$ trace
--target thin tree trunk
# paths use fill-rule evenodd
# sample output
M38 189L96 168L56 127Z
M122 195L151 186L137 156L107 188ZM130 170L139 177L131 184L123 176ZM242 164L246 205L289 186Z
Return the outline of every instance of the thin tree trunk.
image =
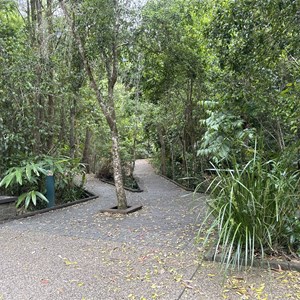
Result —
M189 171L187 157L186 158L187 151L186 142L184 138L182 140L182 151L183 165L185 173L185 177L189 177L190 176ZM190 182L189 178L187 181L188 187L190 183Z
M65 143L67 141L66 138L66 129L65 131L66 125L65 121L66 119L65 109L64 100L62 104L61 102L60 117L60 124L59 141L61 143Z
M87 125L86 129L86 133L84 147L82 161L85 164L87 173L90 173L90 157L89 159L90 151L90 144L92 133L89 127Z
M43 98L41 90L42 84L42 66L43 68L42 53L43 36L42 25L42 5L41 0L30 0L31 16L31 42L32 46L37 48L38 63L36 69L36 89L34 102L35 114L35 125L34 132L35 142L33 146L33 150L35 154L40 154L43 149L42 144L42 140L40 130L42 124L44 120L44 105Z
M279 120L277 119L277 128L278 144L279 146L282 151L285 149L285 144L284 137L281 125Z
M70 157L73 158L75 157L75 152L76 148L75 143L75 127L76 111L76 107L77 103L76 100L76 96L74 96L73 102L71 107L70 110L70 136L69 140L70 150Z
M171 141L170 143L171 159L172 176L172 180L176 179L175 178L175 168L174 153L173 144Z
M91 172L92 170L92 173L96 173L97 163L97 154L94 154L93 159L93 163L92 168Z
M134 129L133 142L132 157L132 161L130 171L130 176L133 176L134 168L135 170L136 152L137 141L138 129L138 119L137 121L138 110L140 95L140 84L141 68L140 66L141 62L141 58L139 54L138 61L137 76L135 86L136 90L135 95L135 120Z
M194 106L193 101L193 87L194 83L193 79L188 80L187 93L187 99L185 111L185 120L184 137L187 149L191 148L193 151L194 145L194 137L195 135L193 117L193 110Z
M46 58L48 62L48 70L47 75L49 82L48 104L47 111L47 118L49 125L47 142L47 146L48 152L53 146L54 135L55 115L55 101L53 92L54 82L53 84L54 78L54 72L52 63L51 56L53 52L53 43L52 39L53 33L53 23L52 16L53 18L52 0L47 0L46 18L47 24L47 56Z
M67 20L71 27L73 36L83 62L85 70L88 76L91 88L94 90L98 103L103 113L110 128L112 144L113 166L117 200L119 209L127 208L127 204L123 181L122 170L118 137L118 133L116 121L116 117L114 103L114 95L113 93L115 84L117 80L117 45L115 44L112 50L113 58L111 62L106 56L105 58L105 53L101 53L104 57L106 67L108 83L108 102L105 101L101 88L98 86L87 56L82 39L76 31L74 24L67 9L64 1L60 0L61 7ZM118 24L114 24L116 29Z
M132 156L132 160L130 168L130 176L133 176L134 169L135 169L136 153L136 146L137 142L136 133L134 133L133 142Z
M166 176L166 146L162 128L160 124L158 127L158 132L159 138L161 149L161 171L162 175Z

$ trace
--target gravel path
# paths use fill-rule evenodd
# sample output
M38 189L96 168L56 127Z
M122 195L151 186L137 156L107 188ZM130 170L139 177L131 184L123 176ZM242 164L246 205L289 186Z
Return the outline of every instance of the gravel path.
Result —
M251 272L235 274L225 277L219 271L220 265L200 261L200 250L194 243L194 237L204 212L204 195L194 202L191 194L155 174L152 168L146 160L139 160L136 164L135 175L144 193L127 193L129 204L142 204L144 209L126 216L120 215L100 214L98 210L114 206L116 202L114 187L89 177L86 188L100 197L85 203L24 219L17 220L0 225L0 300L43 300L68 299L72 300L149 299L177 300L182 299L235 299L294 299L285 297L286 293L280 286L283 276L290 276L289 282L300 279L293 273L280 273L281 278L268 271L255 270ZM297 294L298 287L291 289L292 296Z

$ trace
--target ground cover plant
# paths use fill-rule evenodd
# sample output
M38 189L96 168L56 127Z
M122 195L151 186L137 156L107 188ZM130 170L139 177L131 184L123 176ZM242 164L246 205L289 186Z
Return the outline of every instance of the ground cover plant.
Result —
M244 264L251 265L256 257L263 258L267 255L283 253L300 256L300 225L298 216L299 212L299 173L291 172L279 162L273 160L265 161L255 152L253 157L246 165L234 164L234 168L222 169L215 168L216 176L209 188L210 196L208 202L209 212L203 224L207 224L208 220L212 218L206 236L205 244L215 232L216 239L215 254L220 253L222 262L227 266L231 263L239 267Z

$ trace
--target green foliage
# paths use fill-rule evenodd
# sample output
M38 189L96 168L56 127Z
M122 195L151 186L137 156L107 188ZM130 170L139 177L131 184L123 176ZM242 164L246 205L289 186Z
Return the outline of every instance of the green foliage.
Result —
M80 163L80 159L71 159L67 157L61 157L63 158L58 158L53 161L51 157L49 161L53 162L52 168L55 179L56 197L59 202L70 202L79 199L82 195L83 190L82 190L85 179L85 164ZM75 185L75 178L79 181Z
M254 135L254 129L243 128L244 122L242 119L233 115L227 111L215 109L216 103L206 102L205 105L207 108L207 114L209 115L202 123L206 126L206 130L203 136L201 146L197 153L199 155L207 157L215 163L220 164L224 160L228 160L230 156L239 157L239 162L242 158L244 150L248 147L249 142L253 141Z
M72 159L65 157L55 158L47 156L43 157L37 157L23 161L21 167L12 167L6 171L0 183L0 187L4 187L8 193L19 194L17 205L18 207L23 204L26 210L30 205L37 206L38 201L42 201L49 202L44 195L45 189L44 182L45 184L45 177L50 173L55 175L55 186L58 199L62 200L66 198L69 200L76 200L72 196L73 192L76 188L74 181L75 176L81 175L81 188L85 179L84 165L80 164L78 159Z
M48 199L41 193L37 191L33 190L26 193L24 193L18 197L18 200L16 204L16 207L19 207L24 201L24 205L25 209L27 209L31 203L35 206L37 206L37 199L40 199L46 202L48 202Z
M231 114L237 120L242 120L244 128L261 132L266 148L269 152L269 157L273 157L288 147L295 147L295 133L298 129L295 125L298 114L299 89L293 84L299 80L299 50L296 45L300 38L298 25L299 21L299 1L268 1L256 0L251 2L246 1L210 1L203 6L210 17L209 21L205 23L204 30L212 56L210 74L212 81L210 85L210 99L218 103L212 111L217 115ZM235 127L225 134L231 136L235 134ZM208 122L212 115L208 113Z
M197 156L198 145L204 132L204 126L198 121L204 117L205 112L198 102L205 96L207 75L206 68L210 56L207 52L206 42L197 26L202 15L198 8L199 4L193 1L175 0L177 1L148 1L142 12L142 21L138 32L139 46L142 56L142 74L141 83L143 99L149 103L144 122L144 129L152 152L160 162L160 169L163 174L175 179L184 178L199 177L205 163L202 157ZM193 187L192 180L183 180L189 187ZM198 19L192 17L197 14L201 14Z
M22 187L20 186L24 186L30 190L19 195L17 203L17 207L24 203L25 209L27 209L31 203L36 207L37 202L37 198L44 201L48 201L43 194L35 190L38 186L40 177L47 174L47 170L44 168L44 164L40 162L38 163L31 162L21 167L13 167L8 170L5 174L4 178L0 181L0 187L4 186L6 190L8 188L13 189L17 186Z
M280 250L289 251L300 251L299 220L295 223L296 216L299 208L299 178L298 173L291 173L278 162L274 161L265 162L254 152L254 157L243 167L237 163L233 169L214 169L217 175L209 187L210 197L208 201L209 213L203 224L207 224L209 218L213 218L206 237L206 243L214 231L217 235L216 253L220 251L223 262L228 266L230 262L241 267L242 262L251 265L257 253L264 257L266 253L272 253Z
M13 167L8 170L5 174L5 177L1 180L0 185L1 186L5 186L5 188L8 188L9 186L17 184L22 186L24 182L33 183L37 183L37 178L42 174L46 175L48 170L44 169L44 164L40 162L40 163L35 164L35 163L26 164L25 166L21 167Z
M116 110L120 139L121 156L126 167L137 157L152 155L166 175L193 188L196 180L202 181L204 171L211 160L220 168L245 165L249 160L254 135L259 134L259 143L263 144L260 162L265 177L266 169L274 170L281 165L287 166L287 175L299 168L300 60L299 1L279 0L270 1L260 0L223 1L213 0L148 0L140 12L135 11L141 18L136 20L129 0L64 1L72 15L74 28L82 40L84 50L105 105L109 111ZM43 178L49 169L55 172L58 198L76 198L77 192L73 182L74 175L81 172L79 161L59 158L63 155L83 157L93 171L110 166L111 156L110 130L84 73L84 64L65 20L60 14L53 13L56 3L46 2L38 17L34 9L25 19L20 15L15 1L3 0L0 5L0 176L11 167L2 180L2 186L22 196L20 205L30 206L40 202L44 191ZM291 240L297 240L299 221L285 225ZM231 187L233 178L229 176L222 184ZM252 162L242 174L246 173L259 162ZM91 134L88 148L86 135L87 128ZM293 211L287 222L296 218ZM45 158L44 154L56 156L58 158ZM252 189L249 182L245 194ZM262 163L274 159L277 163ZM270 179L276 181L272 171ZM233 176L239 175L237 169ZM29 2L34 6L35 0Z

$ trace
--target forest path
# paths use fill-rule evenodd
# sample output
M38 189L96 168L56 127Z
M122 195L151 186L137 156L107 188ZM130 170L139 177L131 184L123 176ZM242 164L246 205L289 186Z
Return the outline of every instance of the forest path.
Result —
M142 204L144 209L128 215L99 214L100 209L112 207L116 204L115 190L113 186L101 182L93 177L89 177L85 187L100 197L95 200L28 218L9 222L0 225L0 300L59 300L63 300L158 299L168 300L187 299L191 300L206 299L222 299L229 294L229 299L241 299L243 284L247 287L246 291L255 296L261 288L261 282L267 283L262 291L283 299L281 286L269 273L262 271L240 274L237 283L233 276L226 281L219 272L220 264L199 261L200 251L194 243L195 234L204 212L204 196L200 195L198 200L193 200L192 194L183 190L169 181L156 174L150 164L145 160L137 160L135 174L144 192L140 193L127 192L129 205ZM224 288L224 280L233 286ZM252 296L248 299L264 299Z

